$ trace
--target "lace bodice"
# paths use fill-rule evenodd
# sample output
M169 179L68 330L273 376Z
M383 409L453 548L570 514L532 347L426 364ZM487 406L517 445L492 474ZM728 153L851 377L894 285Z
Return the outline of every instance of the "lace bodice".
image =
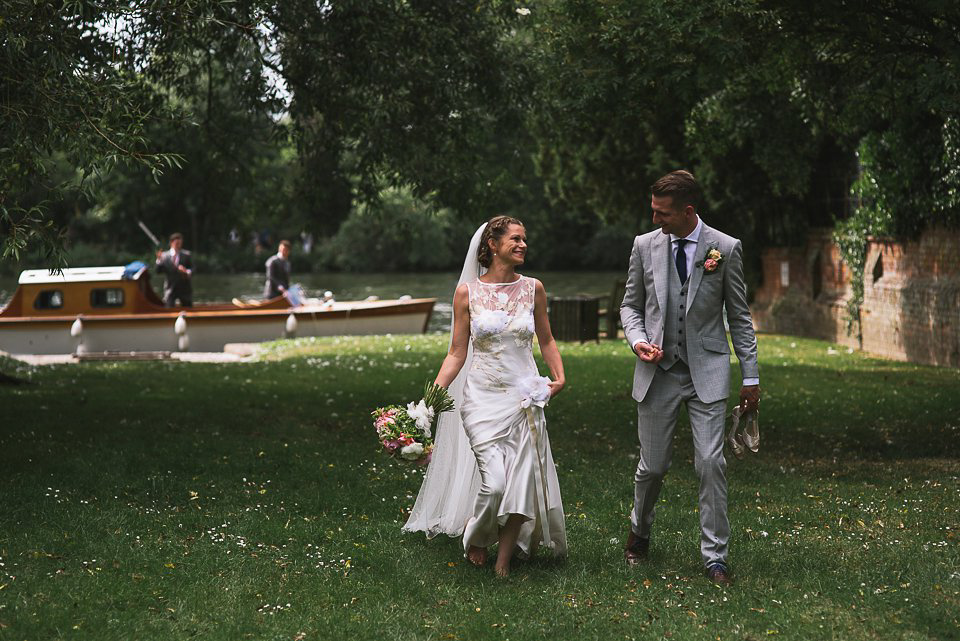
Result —
M518 280L511 283L485 283L479 280L468 283L470 318L470 331L475 353L478 358L482 353L499 354L512 343L513 347L532 350L532 340L535 330L533 311L534 305L535 280L521 276Z
M520 379L536 372L536 364L533 358L533 337L535 333L534 308L535 280L523 276L511 283L485 283L478 280L467 283L469 296L470 332L473 349L473 358L469 384L480 385L504 391L515 389Z

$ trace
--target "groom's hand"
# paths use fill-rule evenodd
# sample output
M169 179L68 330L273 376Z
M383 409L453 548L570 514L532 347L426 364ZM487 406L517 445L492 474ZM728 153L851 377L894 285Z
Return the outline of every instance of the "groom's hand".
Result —
M742 413L748 413L758 410L760 395L760 385L753 385L751 386L742 386L740 394L740 405Z
M639 341L634 345L634 350L637 355L642 361L657 364L663 357L663 350L657 345L648 343L643 341Z

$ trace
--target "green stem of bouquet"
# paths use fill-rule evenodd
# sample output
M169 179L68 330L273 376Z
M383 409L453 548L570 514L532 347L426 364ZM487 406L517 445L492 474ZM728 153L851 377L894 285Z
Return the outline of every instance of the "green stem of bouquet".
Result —
M437 418L442 413L454 409L455 405L453 400L446 388L439 386L432 382L428 381L425 385L423 399L426 405L433 409Z

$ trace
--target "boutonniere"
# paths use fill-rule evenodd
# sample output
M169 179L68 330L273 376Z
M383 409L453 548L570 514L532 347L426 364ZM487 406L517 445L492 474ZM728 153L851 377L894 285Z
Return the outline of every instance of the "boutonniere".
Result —
M725 258L723 254L715 247L709 249L703 261L697 263L697 267L702 267L705 273L711 273L716 271Z

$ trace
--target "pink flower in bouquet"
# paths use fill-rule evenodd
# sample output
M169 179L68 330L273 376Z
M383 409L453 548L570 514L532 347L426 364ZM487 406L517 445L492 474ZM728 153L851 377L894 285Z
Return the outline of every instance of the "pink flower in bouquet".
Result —
M706 272L712 272L717 268L718 264L717 260L709 258L704 261L703 267Z
M397 440L386 440L382 442L384 447L388 452L392 454L402 446Z
M381 429L388 425L394 424L396 422L395 420L396 410L388 410L382 414L377 418L375 422L375 426L377 429Z
M401 433L399 439L398 437L398 442L403 446L407 446L415 442L415 439L410 436L406 434Z

